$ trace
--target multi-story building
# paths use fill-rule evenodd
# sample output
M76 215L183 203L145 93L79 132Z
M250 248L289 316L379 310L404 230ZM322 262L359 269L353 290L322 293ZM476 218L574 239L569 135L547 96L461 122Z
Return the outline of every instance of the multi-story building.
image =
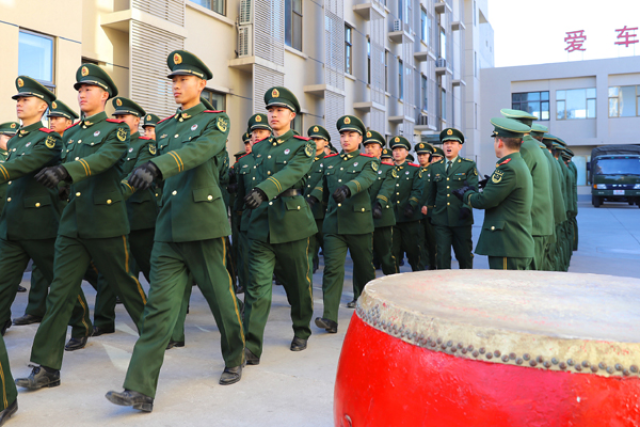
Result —
M58 97L71 106L75 105L75 71L82 62L92 62L104 67L114 78L121 95L131 97L147 110L164 117L176 110L167 76L166 57L174 49L184 48L194 52L213 70L214 78L208 82L206 95L218 109L225 109L232 119L229 150L241 149L240 137L251 114L264 111L263 95L270 86L283 85L291 89L301 101L302 113L295 119L294 128L303 134L310 125L319 124L327 126L337 146L339 137L335 128L336 121L342 114L356 114L368 126L388 136L401 134L414 141L427 140L444 127L453 126L467 132L467 156L478 153L479 68L493 66L493 33L487 19L487 0L107 0L62 0L55 2L22 0L1 4L0 37L3 41L0 50L3 60L0 77L0 121L13 119L16 115L10 97L14 92L14 79L20 73L37 78L55 91Z

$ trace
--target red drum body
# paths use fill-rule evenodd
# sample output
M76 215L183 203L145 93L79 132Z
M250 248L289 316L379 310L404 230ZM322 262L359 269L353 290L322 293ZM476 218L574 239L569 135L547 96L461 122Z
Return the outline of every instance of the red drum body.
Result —
M397 426L468 427L473 426L510 427L565 426L594 427L640 426L640 280L596 275L542 272L475 271L468 270L412 273L384 277L369 283L359 300L342 348L335 387L334 415L335 425L348 427Z

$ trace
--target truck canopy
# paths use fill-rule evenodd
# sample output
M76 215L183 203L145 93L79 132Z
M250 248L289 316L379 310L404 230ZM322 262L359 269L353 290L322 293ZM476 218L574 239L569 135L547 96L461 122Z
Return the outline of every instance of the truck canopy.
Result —
M593 148L591 155L591 160L593 160L597 157L603 156L620 155L636 155L640 156L640 145L628 144L620 144L616 145L610 145L599 147Z

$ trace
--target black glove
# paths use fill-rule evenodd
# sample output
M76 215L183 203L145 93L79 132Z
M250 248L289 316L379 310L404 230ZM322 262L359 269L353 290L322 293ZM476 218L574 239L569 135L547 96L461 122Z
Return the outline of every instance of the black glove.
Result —
M260 188L255 188L243 199L245 204L248 209L254 209L260 206L261 203L267 200L267 196Z
M134 169L131 174L128 180L129 184L135 188L144 190L149 188L152 184L155 179L159 177L160 173L159 169L157 167L153 162L149 161Z
M231 178L233 178L236 174L235 170L232 166L231 168L229 168L228 172L228 176Z
M459 212L459 217L457 218L461 221L463 221L467 219L471 216L471 210L467 208L461 208Z
M407 204L404 209L404 216L407 218L409 218L413 216L414 214L414 208L409 204Z
M476 188L472 186L471 187L466 179L463 183L463 187L453 191L452 193L459 199L464 202L463 198L464 194L468 191L476 191Z
M339 187L333 194L332 196L337 203L342 203L345 199L350 197L351 193L349 189L346 185L342 185L344 186Z
M306 199L307 204L312 208L318 203L319 203L319 201L315 196L309 195L308 195Z
M232 184L230 184L227 186L227 190L229 193L233 193L237 192L238 184L236 183Z
M488 175L484 175L484 179L480 180L478 184L478 187L481 189L483 189L486 185L490 177Z
M59 183L69 177L67 170L61 165L49 167L44 168L39 172L35 176L36 181L48 188L53 189L57 187Z
M58 189L58 193L60 200L65 201L67 201L69 197L70 191L70 187L65 185L66 186L59 187Z
M374 219L378 219L382 218L382 207L380 203L376 203L374 204L372 214Z

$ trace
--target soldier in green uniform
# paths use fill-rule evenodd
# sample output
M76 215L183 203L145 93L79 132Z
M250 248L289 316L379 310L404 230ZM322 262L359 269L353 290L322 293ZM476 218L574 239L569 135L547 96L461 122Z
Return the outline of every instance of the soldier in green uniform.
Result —
M164 354L179 316L186 288L192 286L191 276L200 288L211 309L221 334L221 344L225 367L219 383L223 385L232 384L240 380L242 371L244 342L239 308L232 281L225 265L227 247L224 237L231 233L219 185L221 161L220 155L226 151L226 143L229 131L229 119L225 112L207 111L200 100L200 96L212 74L208 67L196 56L184 50L176 50L169 54L167 60L175 100L180 106L176 114L161 121L157 127L157 157L135 169L129 179L131 185L139 190L149 188L155 180L164 180L163 199L156 226L155 240L151 261L151 285L144 317L144 330L135 345L122 392L109 391L106 396L112 403L148 412L152 410Z
M563 158L567 167L572 174L572 189L570 193L571 197L571 204L572 208L568 215L569 216L568 220L571 225L573 236L572 243L572 251L576 251L578 248L578 229L577 216L578 212L577 197L577 176L578 174L576 164L571 160L575 155L572 150L566 147L563 153Z
M151 114L146 114L144 117L143 125L142 125L144 133L144 137L148 138L155 141L156 137L155 131L158 123L160 119L157 115Z
M561 271L568 271L572 254L572 228L569 221L572 202L571 190L573 185L571 182L571 173L562 158L562 153L566 147L566 143L556 136L553 145L553 154L555 159L561 170L563 195L565 203L564 208L566 215L566 219L561 225L562 231L564 238L559 243L561 246L560 257Z
M393 165L393 156L390 150L386 148L384 148L380 156L381 162L385 162L390 164Z
M459 263L460 269L473 269L472 240L472 234L473 214L471 208L452 195L452 192L466 185L477 188L478 184L477 168L474 161L459 156L459 152L464 144L464 136L462 132L453 128L446 128L440 134L440 140L443 144L444 159L432 165L427 208L432 211L431 219L433 224L436 243L436 263L438 269L451 269L451 246Z
M336 148L331 144L327 144L327 145L325 148L325 154L328 155L334 154L338 154L338 152Z
M226 188L230 195L231 222L232 230L232 258L237 271L238 284L236 289L237 293L243 293L246 285L246 274L243 274L243 263L243 259L241 255L240 227L242 212L235 209L238 202L238 183L239 177L237 172L241 168L237 163L239 159L251 152L251 143L252 135L248 130L242 137L242 141L245 149L234 154L235 160L234 165L229 168L229 183Z
M434 152L431 157L431 164L436 163L440 161L444 158L444 152L441 147L437 147L433 146Z
M311 193L321 182L324 170L323 165L326 154L325 147L332 142L329 132L323 127L318 125L314 125L309 128L307 132L307 136L316 143L316 152L313 165L307 176L307 183L304 193L305 198L311 197ZM319 267L319 252L323 244L323 220L325 215L326 205L319 203L312 206L312 210L318 231L315 236L311 237L310 249L313 259L313 273L315 273Z
M531 210L533 199L533 187L531 174L527 165L519 153L524 135L530 133L530 128L518 121L506 118L493 118L491 122L495 129L493 134L495 154L499 159L494 172L486 184L482 193L478 193L474 187L466 185L453 191L455 196L473 208L486 210L484 221L476 250L477 254L488 256L490 269L519 270L529 270L534 252L534 243L531 233Z
M391 139L390 146L392 150L395 166L391 176L395 180L394 211L396 222L393 232L393 252L398 270L405 252L413 271L419 271L422 265L420 260L419 221L422 214L419 205L423 192L419 178L419 165L406 161L411 145L407 139L401 136L397 136Z
M550 245L549 240L553 238L554 226L552 199L551 178L548 161L538 142L528 133L524 133L520 154L530 171L533 183L533 202L531 212L532 227L531 232L535 245L535 249L531 267L532 270L545 270L545 257ZM537 117L524 111L508 109L502 109L501 114L506 117L520 122L527 126L531 127Z
M312 284L309 279L312 262L310 251L310 239L317 231L312 212L303 195L306 180L313 163L315 154L315 143L307 138L295 135L290 125L300 109L297 98L287 88L273 87L265 93L264 99L268 112L269 124L273 130L273 137L255 143L253 149L256 183L244 199L246 207L252 210L248 231L250 284L245 291L244 328L247 341L246 346L247 364L258 364L262 351L264 331L271 305L272 285L273 274L276 270L284 286L291 309L294 337L289 348L293 351L305 350L311 331L309 326L313 313L313 297Z
M66 154L64 164L46 167L35 175L35 179L57 194L57 188L62 182L70 183L70 198L62 213L57 233L53 279L47 301L47 310L35 336L30 359L36 365L28 378L17 379L17 385L32 390L59 385L66 327L72 313L73 301L77 299L83 277L92 260L122 300L133 320L140 331L145 298L141 285L129 270L128 224L122 186L124 156L128 148L129 132L127 124L107 118L104 108L108 99L117 95L117 88L107 73L94 64L85 64L78 69L74 86L78 92L78 99L85 118L65 132L62 146Z
M369 189L374 225L373 246L374 260L379 263L385 275L398 273L398 266L393 253L393 229L396 224L393 201L396 183L392 175L394 168L393 162L382 162L376 174L376 179ZM370 130L366 134L363 143L368 155L376 159L381 159L384 150L389 151L384 148L386 143L384 138L378 131ZM355 298L351 304L355 307Z
M375 278L375 270L373 266L373 236L374 226L369 189L376 180L380 165L378 159L360 152L359 147L367 131L360 118L346 114L337 121L337 128L340 133L340 141L343 151L338 155L326 156L324 163L324 172L321 185L316 186L307 200L314 205L319 204L320 200L328 207L323 225L324 247L323 299L324 303L323 316L315 319L316 325L330 333L337 333L338 309L343 287L347 250L351 255L353 266L354 302L358 298L367 283ZM381 216L382 206L376 205L376 216ZM386 204L383 196L379 200Z
M423 193L422 198L420 202L422 217L420 221L421 259L423 270L427 268L431 270L436 269L436 248L433 227L429 220L427 204L430 187L430 176L431 157L434 152L433 148L430 144L424 143L419 143L415 148L420 167L420 175L419 179L422 181Z

